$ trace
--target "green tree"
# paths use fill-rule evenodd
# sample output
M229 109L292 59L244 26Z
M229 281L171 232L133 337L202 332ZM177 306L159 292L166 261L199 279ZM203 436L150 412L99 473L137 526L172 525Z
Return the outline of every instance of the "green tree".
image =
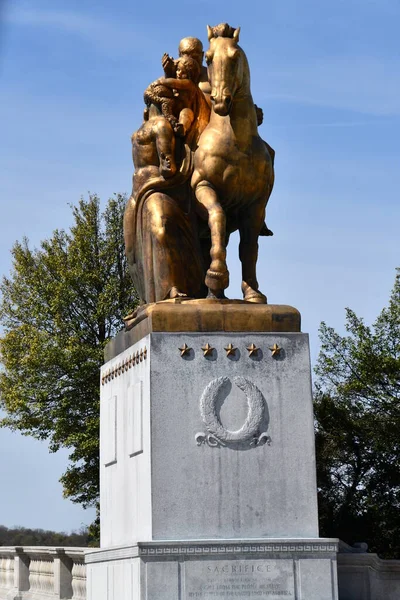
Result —
M53 546L86 547L89 543L89 539L88 528L84 527L78 531L74 531L70 533L52 531L40 529L33 529L22 527L16 527L10 528L0 525L0 546Z
M0 375L0 406L6 415L0 420L0 425L49 442L50 450L54 452L62 447L70 449L68 468L61 478L65 496L85 507L95 504L98 498L99 464L98 456L99 438L99 369L103 361L103 353L106 343L122 328L122 318L138 301L128 273L124 250L122 219L126 198L120 194L110 199L103 214L97 196L91 194L87 200L81 199L78 206L72 206L73 224L69 231L57 230L36 249L30 249L27 238L12 247L13 266L10 276L3 278L1 285L0 322L3 327L3 334L0 340L0 357L4 367Z
M398 533L400 529L400 271L398 271L388 305L383 309L372 326L368 326L350 309L346 310L346 336L341 336L323 322L320 328L321 349L316 368L317 377L315 403L317 462L321 529L322 535L338 537L349 543L366 541L370 550L388 558L400 558L400 541Z

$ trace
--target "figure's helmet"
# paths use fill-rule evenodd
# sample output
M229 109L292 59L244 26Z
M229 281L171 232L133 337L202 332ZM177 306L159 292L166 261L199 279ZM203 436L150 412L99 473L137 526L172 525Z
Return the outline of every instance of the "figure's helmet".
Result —
M179 56L188 55L201 65L203 60L203 47L202 43L198 38L192 37L186 37L181 40L179 44Z

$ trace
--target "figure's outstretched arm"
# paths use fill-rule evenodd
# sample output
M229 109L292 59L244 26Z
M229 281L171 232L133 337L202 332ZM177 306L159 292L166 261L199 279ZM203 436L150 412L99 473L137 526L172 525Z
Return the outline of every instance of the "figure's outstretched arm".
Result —
M191 81L192 80L187 79L164 78L157 81L166 86L170 88L174 88L175 89L188 91L189 90L195 90L197 86Z

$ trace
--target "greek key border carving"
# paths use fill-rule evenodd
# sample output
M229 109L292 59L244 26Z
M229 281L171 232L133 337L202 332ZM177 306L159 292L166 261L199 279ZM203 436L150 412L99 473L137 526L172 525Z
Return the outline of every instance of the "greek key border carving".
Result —
M292 544L294 543L282 544L233 545L215 546L214 545L198 546L169 546L147 547L139 546L139 554L147 556L168 555L207 555L269 553L289 553L293 552L310 553L331 553L338 552L338 544L314 543L315 544L300 543Z

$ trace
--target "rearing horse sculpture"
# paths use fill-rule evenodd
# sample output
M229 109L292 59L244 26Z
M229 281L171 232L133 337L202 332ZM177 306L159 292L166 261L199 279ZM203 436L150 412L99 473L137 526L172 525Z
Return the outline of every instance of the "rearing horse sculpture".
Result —
M259 291L256 273L259 235L272 235L264 223L266 205L272 190L274 180L273 161L273 150L258 136L256 112L250 89L250 74L247 59L243 51L238 45L240 29L234 29L225 24L213 28L207 27L210 46L205 55L211 91L212 110L209 123L200 137L194 160L194 169L191 184L197 198L199 211L208 221L211 237L210 264L205 281L211 297L222 298L229 283L229 274L226 263L226 247L230 233L238 229L240 234L239 255L242 265L242 291L245 300L261 303L266 303L266 297Z

